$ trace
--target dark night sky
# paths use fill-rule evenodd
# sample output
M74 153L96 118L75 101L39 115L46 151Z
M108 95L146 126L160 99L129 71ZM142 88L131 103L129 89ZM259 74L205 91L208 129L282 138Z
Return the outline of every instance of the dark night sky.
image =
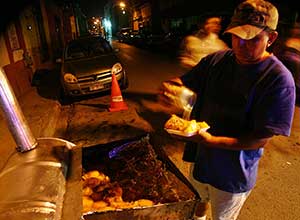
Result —
M34 2L33 0L26 0L18 1L12 0L10 1L6 1L6 6L1 8L0 31L2 31L7 23L12 19L17 16L20 11L26 4ZM87 17L96 16L104 16L104 6L108 0L78 0L81 8L83 12ZM288 14L290 10L298 11L298 21L299 19L300 12L298 0L268 0L273 3L277 6L280 13L280 17L283 18ZM234 2L235 6L239 2L244 0L207 0L203 1L195 0L189 0L186 2L198 2L196 3L203 2L206 7L211 4L214 6L208 6L215 9L214 5L231 4Z
M106 5L107 0L80 0L79 3L81 8L83 12L87 17L96 16L103 16L104 14L103 10L105 3Z
M105 3L106 5L107 0L79 0L79 3L81 8L83 12L87 17L96 16L104 16L104 12L103 10ZM214 9L216 8L215 5L222 5L221 8L226 8L226 5L236 5L245 0L214 0L212 1L208 0L203 1L203 2L206 7ZM293 8L293 10L295 10L295 6L299 11L299 7L297 3L296 4L297 0L268 0L277 6L280 12L282 9L281 5L282 6L289 8ZM197 5L199 4L199 0L189 0L186 2L193 2Z

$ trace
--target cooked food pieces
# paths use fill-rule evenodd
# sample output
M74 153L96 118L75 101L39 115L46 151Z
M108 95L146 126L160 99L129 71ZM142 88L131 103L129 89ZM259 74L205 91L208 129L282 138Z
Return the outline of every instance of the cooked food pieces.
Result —
M190 120L192 121L187 121L187 126L184 130L184 132L190 133L193 132L197 132L199 129L199 127L196 121L197 120Z
M175 130L184 132L185 133L190 133L197 132L203 130L205 130L209 128L209 125L205 122L198 122L195 120L193 120L189 121L179 117L177 115L173 114L170 119L166 122L164 127L167 129Z
M83 211L86 212L91 210L94 202L91 198L87 196L83 196L83 201L82 203L83 207Z
M86 173L82 176L83 184L83 212L94 211L104 211L120 209L139 207L151 206L155 205L153 201L146 199L142 199L134 201L129 202L123 201L122 195L123 191L121 187L115 182L111 184L109 177L103 173L95 170Z
M83 196L89 196L93 194L93 192L92 188L88 187L84 187L83 190Z
M89 159L89 163L85 166L82 178L83 193L83 212L101 212L109 210L115 210L142 207L147 207L159 204L169 203L189 200L195 197L193 192L171 172L167 170L164 164L159 158L147 137L140 140L129 143L120 149L117 156L110 158L108 152L94 153ZM119 149L118 146L113 148L109 148L109 151L113 149Z
M141 199L136 201L135 202L136 206L142 207L153 206L154 204L154 202L150 200L146 199Z
M183 131L187 128L188 124L188 121L185 120L179 117L174 114L172 114L171 118L166 122L164 127L168 129L179 130L179 131Z

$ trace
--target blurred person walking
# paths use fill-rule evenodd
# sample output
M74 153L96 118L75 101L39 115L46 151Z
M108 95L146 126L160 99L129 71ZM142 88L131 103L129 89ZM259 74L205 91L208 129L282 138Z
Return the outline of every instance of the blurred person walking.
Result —
M196 31L194 34L186 36L181 43L179 53L179 59L182 65L188 68L194 67L202 58L211 53L228 48L225 42L224 42L219 38L219 34L221 29L221 18L217 17L210 17L205 20L203 27Z
M267 1L261 0L248 0L239 4L235 10L230 23L225 32L231 35L232 49L224 50L213 53L205 57L192 69L180 77L164 82L160 88L159 99L163 104L171 108L173 101L168 97L174 97L181 88L187 87L197 94L197 99L190 118L200 121L206 121L210 126L209 132L199 132L192 137L172 136L186 142L183 160L192 163L192 175L190 179L202 198L202 202L196 211L195 219L200 220L206 219L205 215L200 208L206 209L210 201L213 220L236 220L241 209L256 183L259 161L263 154L263 149L266 143L275 135L290 136L295 104L295 84L291 73L276 56L268 52L267 48L271 46L278 36L277 28L278 20L278 11L274 5ZM179 87L174 87L175 83Z
M292 28L286 31L287 32L287 36L282 39L282 42L279 42L277 48L275 45L274 49L274 53L292 73L295 81L296 89L296 105L300 107L300 23L295 23Z

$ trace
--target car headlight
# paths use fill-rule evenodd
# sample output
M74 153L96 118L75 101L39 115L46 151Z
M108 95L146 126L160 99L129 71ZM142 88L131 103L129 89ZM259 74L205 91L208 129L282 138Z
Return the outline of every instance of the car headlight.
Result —
M117 63L113 65L112 69L112 73L115 74L121 72L123 68L121 64L119 63Z
M68 83L77 83L78 81L76 77L72 74L70 73L66 73L64 76L64 81Z

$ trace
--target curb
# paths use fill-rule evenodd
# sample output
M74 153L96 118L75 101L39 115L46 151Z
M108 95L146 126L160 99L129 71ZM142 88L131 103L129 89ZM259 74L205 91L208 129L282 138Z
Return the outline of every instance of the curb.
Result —
M57 102L55 102L52 108L52 110L50 116L46 119L44 127L43 125L43 129L41 132L39 137L53 137L56 131L57 125L61 111L61 105Z

